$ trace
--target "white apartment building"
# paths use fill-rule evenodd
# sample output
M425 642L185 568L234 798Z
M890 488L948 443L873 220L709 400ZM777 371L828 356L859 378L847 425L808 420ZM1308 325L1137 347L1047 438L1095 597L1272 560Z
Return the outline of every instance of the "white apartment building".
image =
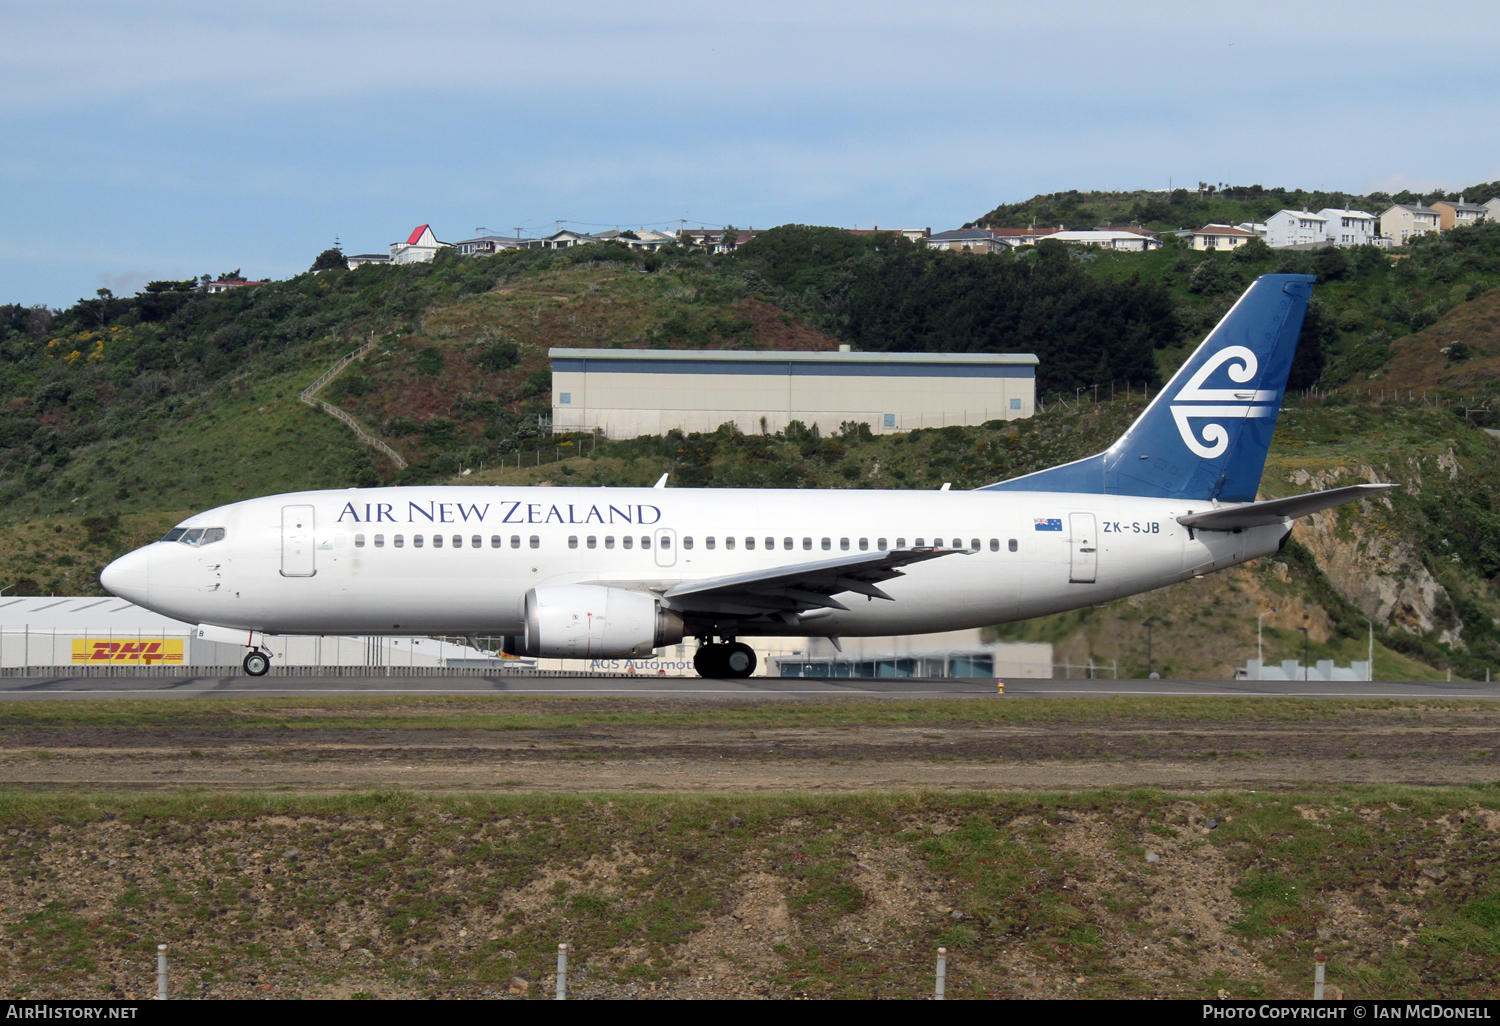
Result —
M1362 210L1353 210L1338 208L1324 208L1317 213L1324 219L1324 230L1327 241L1338 246L1354 246L1376 244L1379 235L1378 220L1375 215Z
M1405 246L1409 240L1418 236L1441 231L1441 215L1439 211L1421 204L1408 205L1394 204L1380 215L1380 230L1392 246Z
M1269 217L1266 223L1265 241L1273 248L1279 248L1324 243L1327 238L1327 220L1324 216L1307 211L1297 211L1284 209Z

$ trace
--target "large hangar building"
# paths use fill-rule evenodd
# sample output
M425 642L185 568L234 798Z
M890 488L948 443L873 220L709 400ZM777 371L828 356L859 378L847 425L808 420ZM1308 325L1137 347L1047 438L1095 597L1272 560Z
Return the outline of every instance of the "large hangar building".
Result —
M876 434L1031 417L1034 410L1037 357L1031 354L853 353L846 348L838 352L780 352L551 348L554 432L596 431L611 439L663 434L675 428L684 432L709 432L730 421L743 433L779 432L794 420L828 435L847 422L866 423Z

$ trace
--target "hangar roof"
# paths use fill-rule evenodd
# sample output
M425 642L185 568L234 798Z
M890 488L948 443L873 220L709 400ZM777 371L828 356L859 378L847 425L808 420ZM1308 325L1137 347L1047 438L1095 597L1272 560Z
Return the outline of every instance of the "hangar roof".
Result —
M1035 366L1040 363L1036 355L1027 353L1007 354L873 352L842 352L618 349L572 348L553 347L547 353L554 360L696 362L849 364L986 366L1007 365Z

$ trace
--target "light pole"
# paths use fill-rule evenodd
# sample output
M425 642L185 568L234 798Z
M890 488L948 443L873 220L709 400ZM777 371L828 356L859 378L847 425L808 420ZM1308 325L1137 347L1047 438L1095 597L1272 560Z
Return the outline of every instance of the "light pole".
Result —
M1271 607L1270 609L1258 615L1257 622L1257 635L1258 659L1264 668L1263 639L1263 620L1265 616L1278 612L1277 607Z
M1373 622L1369 617L1359 616L1358 618L1366 620L1369 627L1368 655L1367 676L1367 680L1373 682Z
M1151 679L1153 675L1152 640L1152 626L1154 621L1149 619L1142 624L1147 633L1147 644L1148 670L1147 679Z
M1309 628L1305 626L1296 628L1304 634L1304 657L1303 661L1304 677L1305 682L1309 679L1308 672L1309 644Z

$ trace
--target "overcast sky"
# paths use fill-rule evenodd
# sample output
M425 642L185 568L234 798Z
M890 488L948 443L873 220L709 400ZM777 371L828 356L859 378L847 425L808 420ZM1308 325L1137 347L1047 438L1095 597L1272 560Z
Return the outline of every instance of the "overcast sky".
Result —
M126 295L148 280L240 269L249 277L289 277L339 237L346 253L379 252L423 222L447 242L470 237L476 228L541 233L562 218L572 227L698 224L764 227L789 221L830 225L953 228L1003 203L1066 188L1158 189L1205 180L1343 190L1456 187L1500 178L1495 102L1500 95L1500 6L1490 2L1147 2L782 2L459 2L272 0L243 4L7 0L0 20L0 302L68 304L104 285Z

